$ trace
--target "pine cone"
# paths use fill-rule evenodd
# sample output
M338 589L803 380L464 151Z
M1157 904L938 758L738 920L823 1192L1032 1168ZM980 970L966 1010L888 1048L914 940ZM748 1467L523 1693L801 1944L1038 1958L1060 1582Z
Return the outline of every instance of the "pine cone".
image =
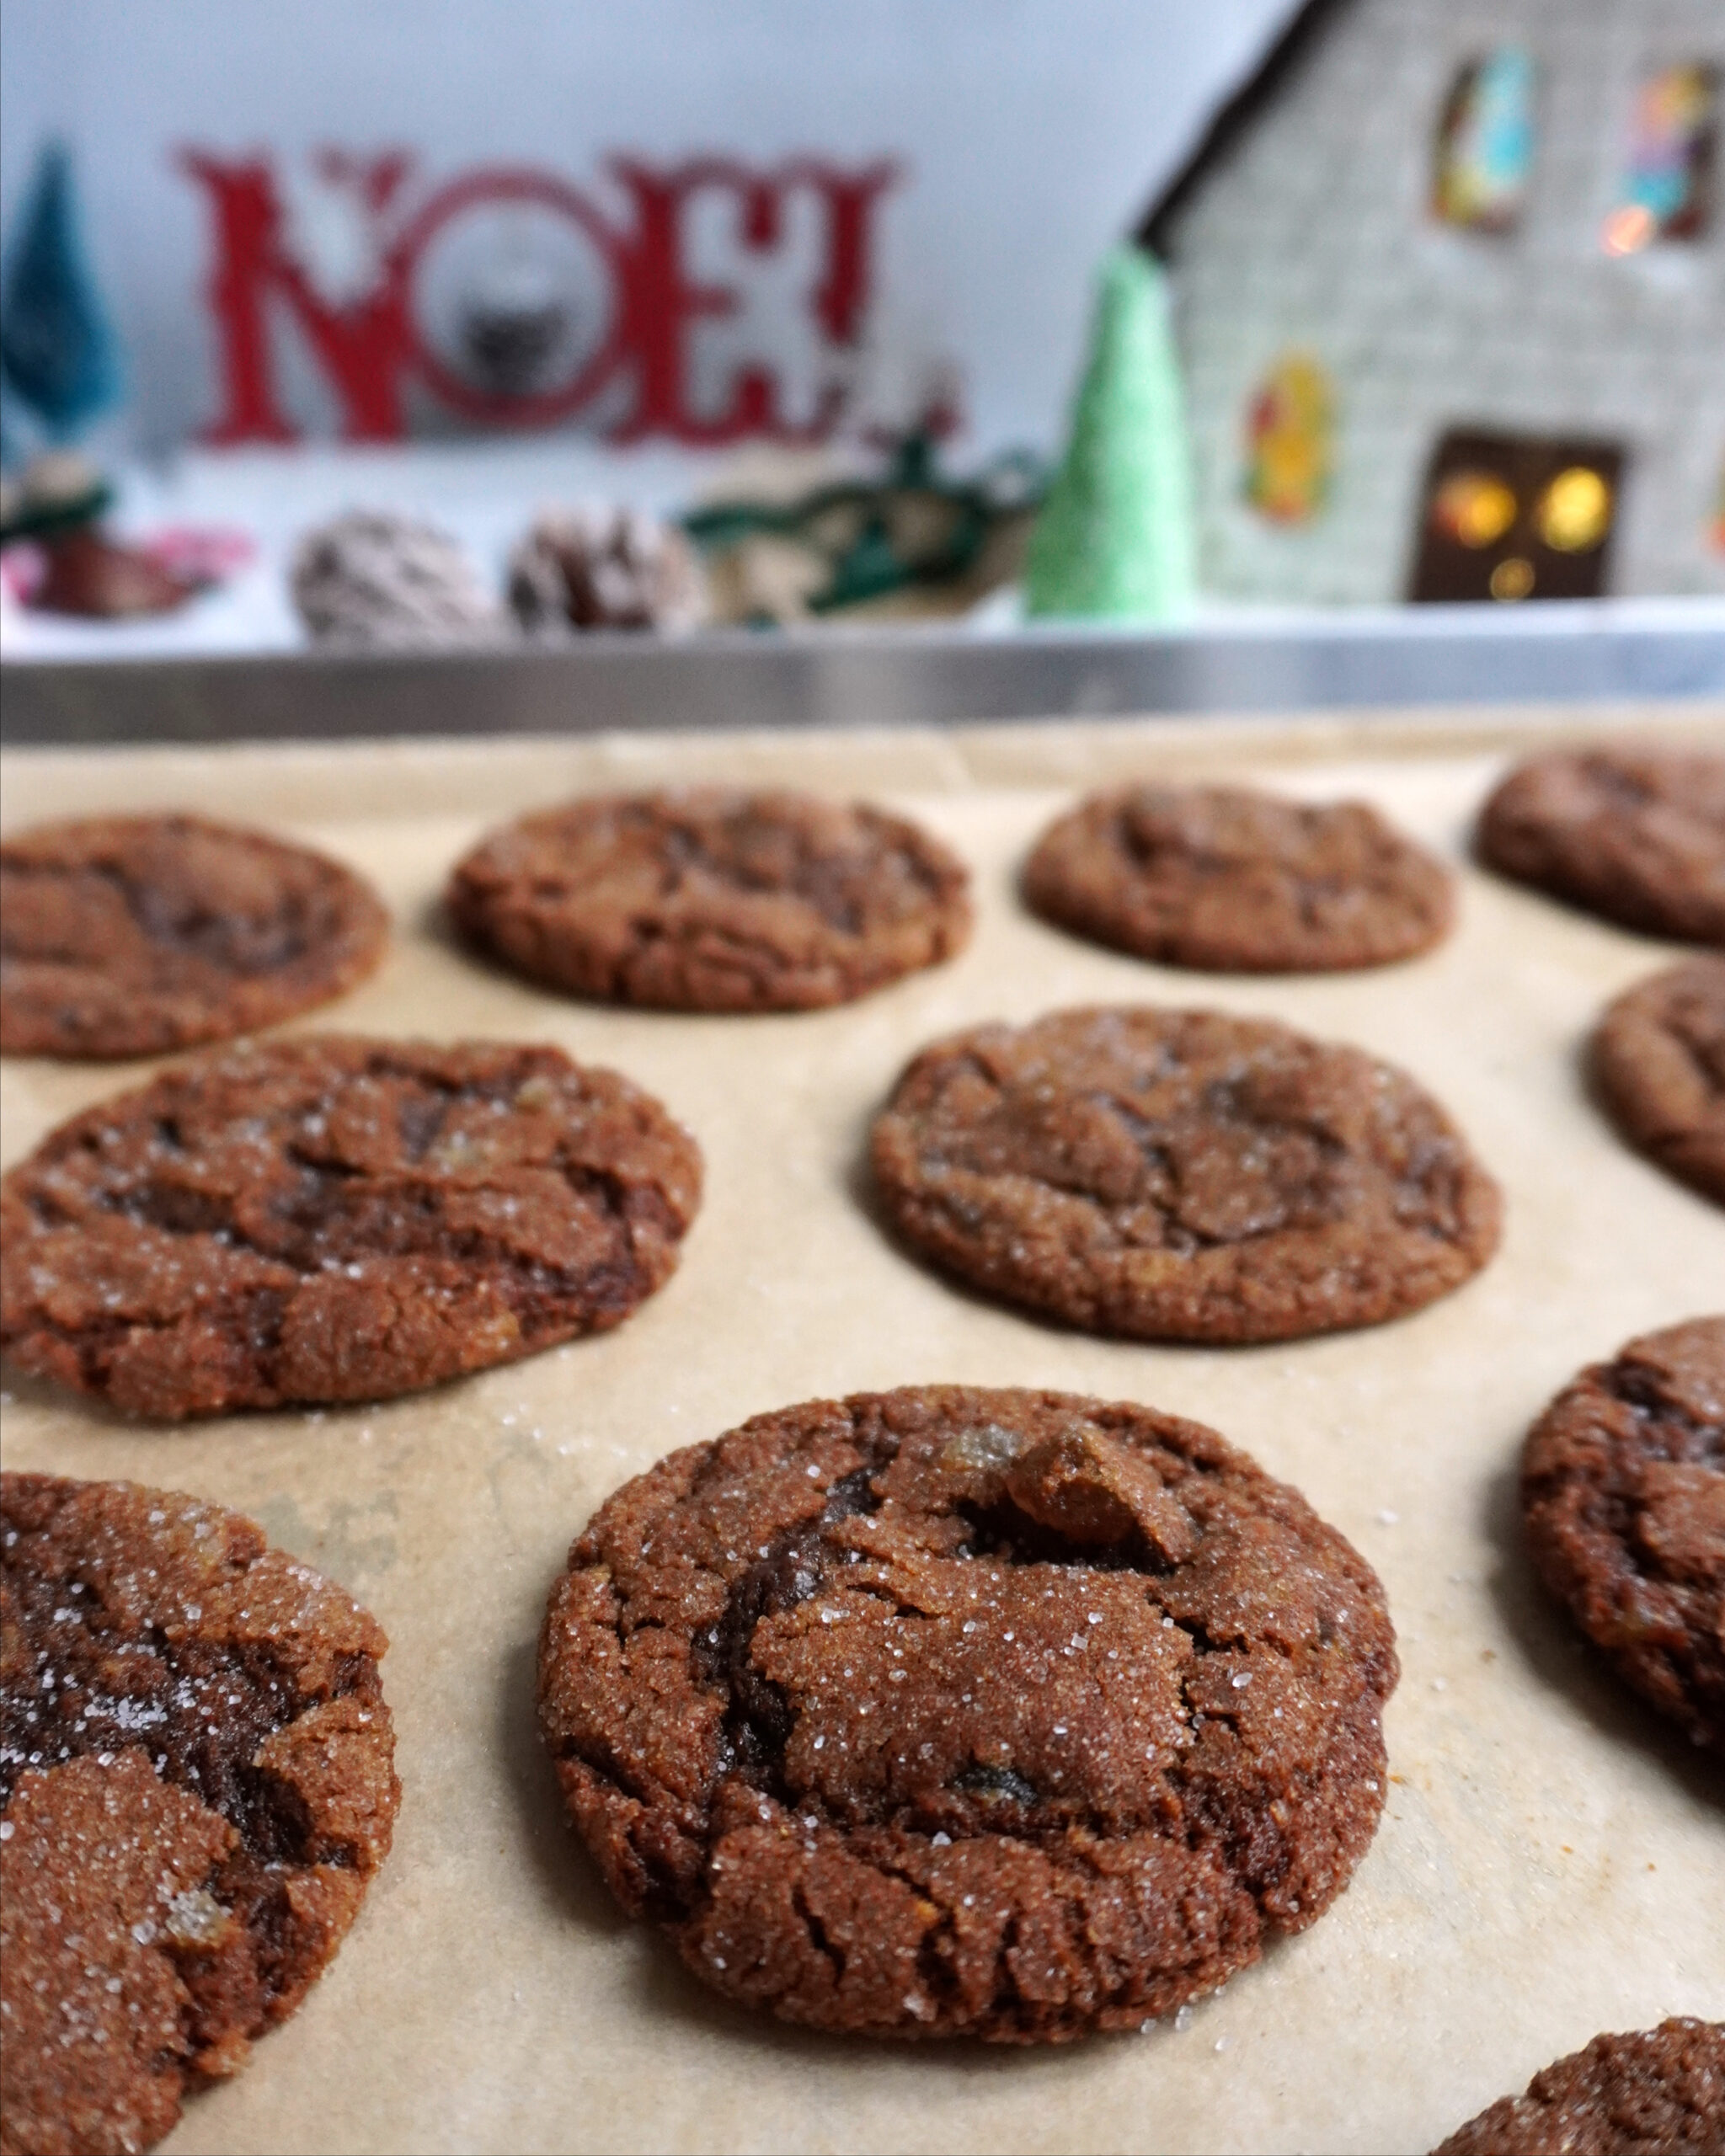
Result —
M467 642L497 635L504 618L457 542L435 527L391 513L360 511L344 515L302 536L290 569L292 594L302 618L314 639L382 647Z
M558 633L600 628L648 628L672 632L697 626L708 615L705 579L693 548L680 531L642 510L587 504L571 510L547 512L539 517L510 556L509 600L521 626L531 633Z

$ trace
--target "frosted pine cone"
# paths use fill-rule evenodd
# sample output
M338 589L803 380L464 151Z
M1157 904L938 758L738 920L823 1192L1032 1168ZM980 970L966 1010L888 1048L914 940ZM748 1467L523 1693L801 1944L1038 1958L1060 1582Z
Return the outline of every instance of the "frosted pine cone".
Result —
M586 505L542 515L511 553L509 574L509 600L523 627L531 633L603 628L649 628L672 632L694 627L708 613L705 579L694 549L679 530L639 510Z
M305 625L316 640L379 648L476 641L499 634L504 616L457 542L436 528L392 513L358 511L306 532L296 547L290 574L292 595Z

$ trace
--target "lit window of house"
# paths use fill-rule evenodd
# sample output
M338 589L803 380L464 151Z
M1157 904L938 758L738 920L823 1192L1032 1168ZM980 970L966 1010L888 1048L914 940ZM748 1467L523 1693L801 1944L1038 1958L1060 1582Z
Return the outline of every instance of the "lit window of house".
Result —
M1432 208L1440 221L1461 228L1497 232L1512 230L1521 216L1532 170L1535 142L1534 106L1535 73L1531 54L1519 46L1507 45L1462 67L1439 125Z
M1665 68L1644 83L1637 99L1628 157L1616 204L1604 227L1603 245L1610 255L1629 255L1660 239L1688 240L1699 237L1707 225L1717 135L1718 76L1706 64L1691 63Z

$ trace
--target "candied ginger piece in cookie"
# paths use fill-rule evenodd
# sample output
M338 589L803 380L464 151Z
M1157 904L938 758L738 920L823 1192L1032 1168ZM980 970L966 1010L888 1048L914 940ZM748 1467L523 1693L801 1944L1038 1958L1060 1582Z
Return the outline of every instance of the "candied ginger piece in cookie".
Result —
M455 868L446 894L451 915L468 940L526 978L579 996L710 1013L792 1011L841 1004L958 953L969 939L969 873L948 848L911 822L863 805L843 806L801 794L694 788L634 796L588 798L492 834Z
M1521 1501L1530 1550L1546 1586L1627 1682L1703 1747L1725 1752L1725 1316L1707 1316L1632 1340L1612 1362L1587 1368L1551 1403L1528 1435L1521 1470Z
M1449 932L1454 916L1454 882L1447 868L1364 802L1308 804L1241 788L1144 785L1092 796L1049 826L1024 869L1024 895L1033 910L1057 925L1110 947L1169 964L1223 972L1319 971L1375 966L1429 950Z
M986 1292L1087 1330L1125 1337L1220 1343L1280 1339L1375 1323L1413 1311L1463 1283L1490 1258L1498 1239L1500 1195L1444 1110L1409 1077L1354 1048L1318 1043L1277 1023L1204 1011L1105 1008L1057 1012L1020 1028L989 1025L936 1043L911 1060L873 1128L870 1159L884 1213L904 1241L946 1269Z
M1146 1408L1052 1393L938 1386L801 1404L673 1454L613 1494L577 1540L549 1601L539 1649L540 1722L575 1825L621 1903L666 1929L695 1973L739 2002L833 2031L1060 2041L1172 2011L1257 1958L1267 1935L1303 1929L1342 1892L1375 1833L1386 1779L1380 1712L1397 1678L1392 1631L1378 1579L1343 1537L1211 1430Z
M1493 794L1482 814L1477 845L1483 860L1503 874L1630 929L1680 941L1725 947L1725 755L1620 741L1591 749L1540 755L1514 768Z
M167 1419L251 1407L389 1397L618 1324L670 1276L701 1196L699 1149L655 1099L612 1072L578 1066L556 1048L478 1042L455 1046L314 1037L205 1059L71 1118L0 1181L0 1345L19 1366L105 1398L123 1412Z
M324 856L254 831L179 814L103 818L45 825L16 834L0 845L0 1049L8 1054L99 1059L162 1054L267 1027L344 994L377 968L387 944L389 916L374 892L357 874Z
M1627 990L1607 1008L1593 1040L1593 1069L1605 1102L1626 1138L1672 1175L1721 1203L1725 1203L1725 956L1703 955L1661 973Z
M186 2090L243 2067L251 2040L293 2011L334 1954L389 1846L398 1799L391 1719L379 1683L382 1630L344 1593L274 1549L250 1521L174 1492L9 1472L0 1476L0 2149L7 2156L67 2156L145 2148L171 2130Z
M1445 2140L1433 2156L1715 2156L1725 2144L1725 2025L1673 2017L1650 2031L1599 2036L1583 2049L1540 2071L1522 2096L1500 2100Z

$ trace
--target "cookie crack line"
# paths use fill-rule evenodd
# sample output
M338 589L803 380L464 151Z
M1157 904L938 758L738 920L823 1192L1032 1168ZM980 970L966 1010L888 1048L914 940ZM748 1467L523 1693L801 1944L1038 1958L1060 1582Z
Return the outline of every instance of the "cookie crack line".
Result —
M33 1527L13 1524L41 1512L45 1500L88 1509L83 1486L40 1476L6 1476L5 1588L8 1620L19 1653L32 1661L34 1685L22 1693L9 1680L0 1693L0 1809L9 1801L19 1772L142 1742L158 1776L201 1790L210 1779L209 1747L257 1726L258 1742L322 1705L375 1694L375 1652L366 1646L310 1664L277 1641L243 1639L222 1645L230 1665L218 1678L200 1624L206 1602L175 1599L170 1587L158 1593L155 1620L142 1622L127 1604L111 1608L112 1582L101 1562L66 1562L53 1516ZM253 1594L264 1603L282 1590L281 1567L273 1560L254 1578L265 1550L260 1539L233 1538L233 1552L192 1592L206 1598L212 1620L239 1602L242 1624ZM269 1801L271 1789L290 1786L253 1761L241 1770L254 1779L233 1787L234 1824L254 1854L273 1860L285 1826L299 1834L305 1821L287 1821ZM150 1505L144 1523L172 1545L171 1519L182 1518L211 1538L222 1529L222 1515L176 1498ZM352 1839L339 1842L323 1860L355 1860ZM314 1599L323 1584L302 1567L297 1575ZM141 1506L132 1502L121 1515L134 1524ZM286 1854L307 1861L303 1848Z
M572 1814L619 1899L670 1931L696 1973L747 2002L816 2025L900 2035L974 2033L998 2041L1056 2041L1167 2010L1255 1957L1267 1930L1301 1929L1341 1890L1375 1829L1386 1780L1379 1716L1397 1672L1381 1588L1342 1539L1212 1433L1142 1408L1055 1395L935 1387L789 1408L669 1459L616 1494L578 1540L549 1602L540 1651L541 1723Z
M846 904L831 887L831 876L821 874L823 863L799 853L787 874L777 873L764 867L752 868L745 861L723 856L695 839L691 852L678 862L672 896L684 896L694 875L706 875L715 885L729 888L751 896L776 896L786 893L809 907L836 932L851 937L861 933L861 909L854 903ZM900 850L889 855L894 867L911 868L911 859Z
M239 918L216 907L195 903L190 911L167 905L137 880L104 867L97 873L115 887L141 934L165 952L184 953L244 980L288 971L300 964L313 944L317 926L302 895L285 894L269 915ZM345 942L348 935L338 925L328 924L326 929L333 942ZM244 947L248 939L259 947L248 954Z
M1638 1417L1643 1427L1658 1424L1659 1437L1672 1430L1685 1444L1685 1450L1667 1457L1684 1458L1688 1446L1717 1455L1725 1444L1725 1417L1703 1417L1671 1392L1654 1372L1621 1358L1617 1363L1601 1366L1600 1379L1605 1391Z

